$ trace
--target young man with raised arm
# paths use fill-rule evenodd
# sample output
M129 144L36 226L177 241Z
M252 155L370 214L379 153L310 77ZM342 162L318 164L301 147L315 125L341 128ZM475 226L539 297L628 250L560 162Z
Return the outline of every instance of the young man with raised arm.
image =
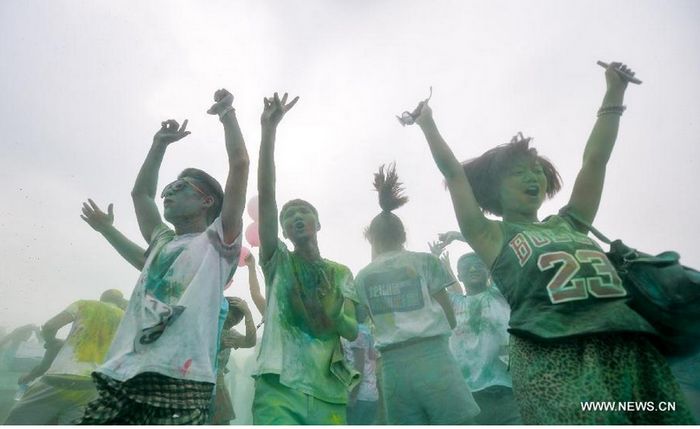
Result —
M317 210L309 203L298 199L287 202L282 208L279 217L283 236L292 242L294 250L290 251L278 237L278 213L275 194L274 146L277 126L287 111L298 101L297 97L288 104L286 94L280 99L276 92L273 98L264 100L264 111L261 118L262 136L259 160L258 179L260 225L260 262L265 277L267 306L265 316L265 328L258 356L253 411L254 424L319 424L345 424L348 391L360 376L345 366L339 340L341 336L353 340L358 335L353 302L343 297L349 296L353 276L347 267L321 257L316 237L320 226Z
M169 145L189 135L186 121L180 126L174 119L163 122L160 130L155 134L151 148L137 177L132 194L140 230L149 245L145 264L105 362L93 375L100 397L89 405L82 419L81 424L201 424L206 423L216 380L216 356L227 305L222 298L224 286L234 273L240 252L240 239L249 165L248 155L232 104L233 97L226 89L215 92L215 103L207 113L218 115L224 127L229 170L224 191L215 179L201 170L188 168L162 190L164 217L175 229L170 229L162 220L155 201L160 166Z

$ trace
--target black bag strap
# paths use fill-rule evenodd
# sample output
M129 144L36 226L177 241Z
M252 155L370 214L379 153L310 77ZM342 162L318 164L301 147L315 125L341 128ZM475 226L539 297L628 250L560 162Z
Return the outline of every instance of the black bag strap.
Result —
M611 240L610 240L603 234L589 223L585 221L579 217L572 211L564 207L561 212L561 216L567 216L575 221L592 233L597 238L601 241L609 245L611 244Z

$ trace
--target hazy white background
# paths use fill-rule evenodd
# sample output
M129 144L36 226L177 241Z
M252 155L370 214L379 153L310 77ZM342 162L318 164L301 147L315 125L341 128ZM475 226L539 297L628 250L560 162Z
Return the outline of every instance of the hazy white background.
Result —
M610 166L597 224L604 231L647 251L678 250L687 265L700 267L698 212L700 87L700 2L694 1L297 1L75 1L2 0L0 12L0 325L11 327L30 322L41 323L76 299L95 298L106 288L118 288L129 295L138 275L108 244L79 218L81 203L90 196L103 207L114 202L117 227L142 244L129 193L153 135L164 118L189 119L192 136L170 147L162 168L159 190L186 166L200 167L224 181L227 167L221 123L205 113L217 88L225 87L235 93L235 105L253 162L248 196L255 195L262 97L278 90L302 97L279 127L277 153L279 203L299 196L317 205L322 225L319 240L322 254L358 270L369 262L370 250L361 232L379 210L371 184L372 173L380 164L395 160L411 201L397 212L408 229L408 249L423 251L437 233L457 228L451 205L418 127L401 127L393 115L414 107L433 85L433 115L460 160L470 158L522 131L558 168L565 181L561 194L542 208L541 216L553 213L567 201L605 87L603 72L595 60L625 60L645 83L629 88L618 142ZM249 299L246 268L241 268L228 292ZM467 246L452 245L453 264Z

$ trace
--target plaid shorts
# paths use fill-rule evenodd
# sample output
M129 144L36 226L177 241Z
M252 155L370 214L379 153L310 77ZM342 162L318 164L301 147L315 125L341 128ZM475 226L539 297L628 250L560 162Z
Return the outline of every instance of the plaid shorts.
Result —
M80 424L86 425L109 424L168 425L193 424L207 424L209 417L209 408L214 388L214 384L172 378L155 373L142 373L125 382L120 382L97 372L92 374L100 398L88 404Z

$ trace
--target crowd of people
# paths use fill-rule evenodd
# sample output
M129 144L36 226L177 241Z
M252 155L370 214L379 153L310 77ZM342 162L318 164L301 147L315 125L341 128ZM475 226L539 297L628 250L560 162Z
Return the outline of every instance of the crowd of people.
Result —
M690 406L666 359L650 340L659 333L627 304L628 293L603 251L576 219L592 223L600 204L607 164L616 141L626 88L633 72L618 62L605 69L606 90L568 203L559 213L542 219L538 213L543 202L561 189L561 179L554 165L530 146L530 139L518 134L511 141L461 164L439 132L427 99L399 120L420 127L449 191L460 231L443 232L424 252L407 250L404 223L394 212L409 201L394 164L382 165L372 178L381 209L363 232L371 249L371 261L354 275L346 265L322 257L317 238L321 218L315 206L303 199L289 200L277 209L275 147L278 125L299 100L276 94L264 99L257 176L259 211L259 263L265 278L261 291L252 254L243 259L248 268L251 297L264 322L260 339L248 303L238 297L223 295L241 257L243 221L250 161L230 92L217 90L209 112L222 122L229 170L224 186L203 170L187 168L161 190L162 217L156 202L160 166L170 145L188 136L187 121L165 120L155 135L131 192L139 228L149 247L143 249L115 228L112 204L105 213L92 199L83 204L81 217L141 274L127 301L118 290L106 290L98 300L78 300L38 328L27 325L15 337L37 331L45 343L45 359L18 381L29 386L12 408L4 424L228 424L236 418L225 376L230 355L240 348L257 348L252 407L253 424L693 424L698 405ZM582 402L674 403L672 411L584 410ZM446 247L459 239L474 249L457 260L455 276ZM56 339L58 330L71 324L66 340Z

